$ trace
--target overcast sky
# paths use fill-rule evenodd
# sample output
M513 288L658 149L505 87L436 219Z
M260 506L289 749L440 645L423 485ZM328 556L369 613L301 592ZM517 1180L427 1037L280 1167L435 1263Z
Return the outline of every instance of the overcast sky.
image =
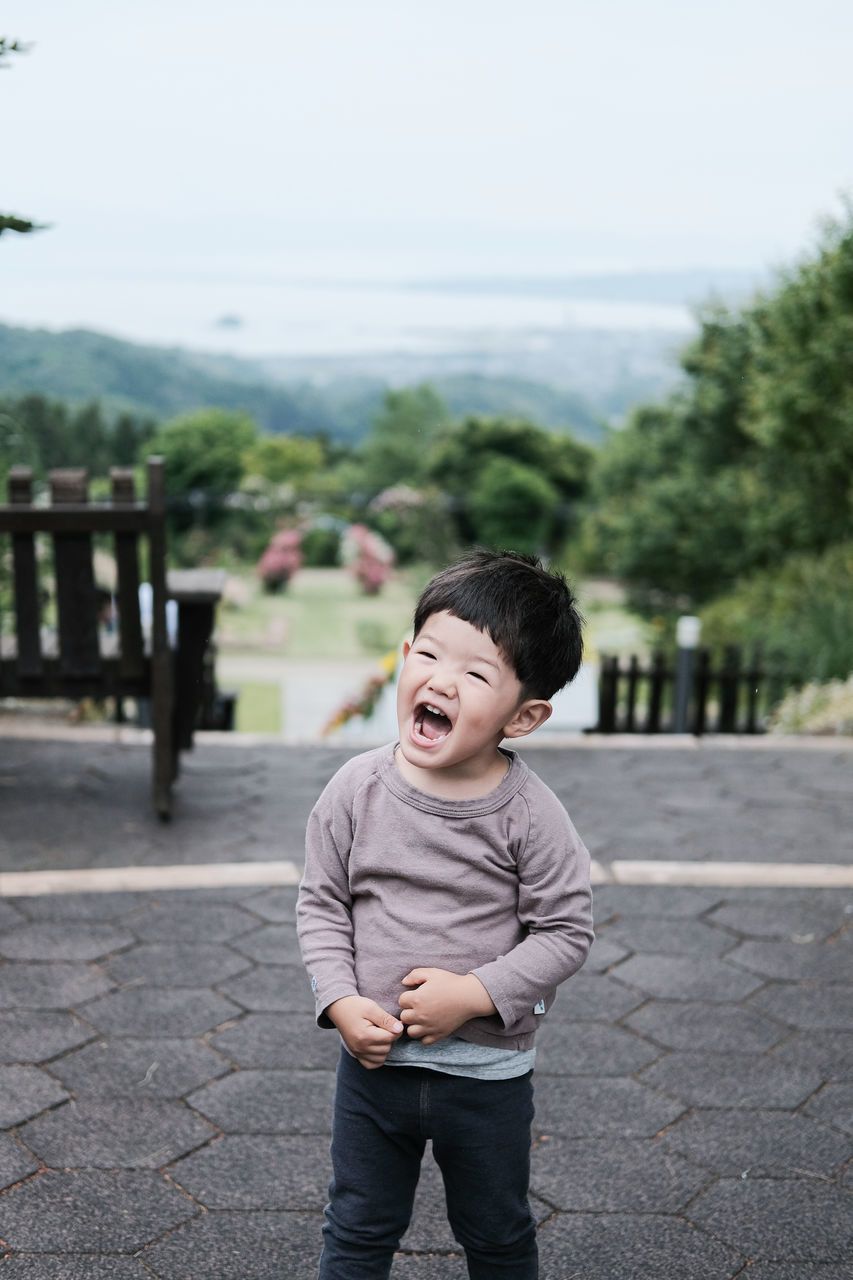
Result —
M42 283L85 271L95 276L158 272L279 273L370 278L694 266L776 266L808 250L821 217L839 213L841 193L853 191L853 3L839 0L352 0L3 0L0 33L33 46L0 74L0 209L52 223L43 236L3 236L0 246L0 319L5 318L3 279L15 304L29 276Z

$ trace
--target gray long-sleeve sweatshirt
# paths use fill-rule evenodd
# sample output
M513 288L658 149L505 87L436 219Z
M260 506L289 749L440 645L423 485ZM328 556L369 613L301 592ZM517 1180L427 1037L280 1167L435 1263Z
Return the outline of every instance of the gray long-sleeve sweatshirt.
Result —
M498 1014L469 1020L454 1033L469 1042L509 1049L530 1048L542 1009L552 1005L558 985L582 966L593 938L588 854L560 801L514 752L506 752L511 764L501 784L482 799L449 801L415 789L399 773L390 744L349 760L330 781L311 814L307 830L305 871L299 893L297 924L304 962L311 976L319 1025L332 1025L323 1011L335 1000L354 993L371 998L396 1016L403 977L415 966L437 967L457 973L475 973L490 994Z

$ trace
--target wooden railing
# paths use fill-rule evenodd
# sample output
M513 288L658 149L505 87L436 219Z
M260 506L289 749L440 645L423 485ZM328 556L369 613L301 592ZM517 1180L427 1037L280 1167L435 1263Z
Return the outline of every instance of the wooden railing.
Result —
M772 709L792 682L780 669L756 655L746 662L737 646L726 646L717 662L708 648L699 648L694 652L687 677L685 722L682 726L675 723L677 665L658 652L644 664L636 655L624 660L610 655L601 658L599 681L599 721L594 731L601 733L664 733L679 728L696 736L710 733L755 734L764 732Z

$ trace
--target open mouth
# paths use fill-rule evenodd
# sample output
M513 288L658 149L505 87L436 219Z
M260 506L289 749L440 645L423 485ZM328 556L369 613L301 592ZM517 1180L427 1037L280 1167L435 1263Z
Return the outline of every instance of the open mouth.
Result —
M452 724L448 717L433 705L424 703L417 706L415 710L414 721L414 729L417 735L430 741L438 741L446 737L452 729Z

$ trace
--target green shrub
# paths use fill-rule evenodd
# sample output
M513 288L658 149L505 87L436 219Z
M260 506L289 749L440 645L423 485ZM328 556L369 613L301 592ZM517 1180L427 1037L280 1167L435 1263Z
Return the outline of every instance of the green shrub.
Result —
M729 643L740 644L746 651L760 650L765 656L776 658L798 684L810 681L844 680L853 670L853 544L843 544L818 555L797 555L775 570L762 572L740 583L732 592L708 605L702 612L702 643L714 647Z
M774 733L791 734L853 735L853 677L845 681L835 680L822 683L811 683L800 689L790 692L776 708L770 723L770 731Z
M303 558L303 562L306 567L334 567L340 564L340 553L341 535L339 530L335 528L314 527L304 529L301 543Z

